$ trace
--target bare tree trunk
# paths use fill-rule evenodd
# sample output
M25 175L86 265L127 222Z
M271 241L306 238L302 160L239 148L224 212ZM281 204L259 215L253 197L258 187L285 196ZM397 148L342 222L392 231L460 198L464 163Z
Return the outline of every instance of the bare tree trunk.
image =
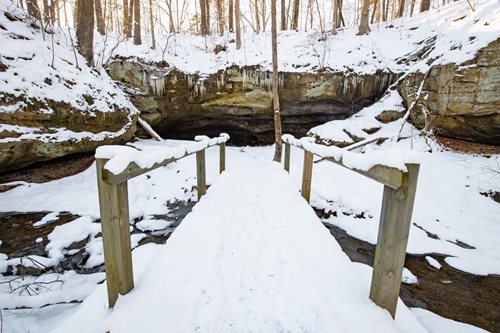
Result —
M76 34L78 46L78 50L87 61L88 65L91 66L93 65L93 45L94 23L94 0L78 0L78 10Z
M141 33L140 4L140 0L134 0L133 5L134 3L134 44L137 45L141 45L142 41L141 40Z
M375 0L374 4L374 8L372 14L370 22L372 25L374 22L375 14L376 14L378 7L377 8L378 2L378 0Z
M258 0L254 0L254 4L255 20L255 32L258 33L260 32L259 12L258 7Z
M399 8L397 14L397 18L401 18L403 16L404 12L405 4L405 0L400 0L399 3Z
M265 32L266 30L267 17L266 10L266 2L267 1L263 0L261 2L261 19L262 31Z
M105 35L105 24L100 0L95 0L94 5L95 5L95 9L96 23L98 32L102 35Z
M385 21L387 20L386 15L386 1L388 2L388 0L383 0L382 1L382 5L381 9L382 15L382 21L386 22Z
M234 11L233 0L229 0L228 7L228 18L229 32L234 32L234 23L233 25L234 19Z
M207 15L206 8L207 10L206 1L208 0L199 0L200 6L200 29L201 35L207 35L208 33L206 24L207 22Z
M156 44L154 26L153 9L152 0L149 0L149 9L150 25L152 41L152 44L151 49L155 49L156 48Z
M37 20L41 20L41 15L40 10L37 3L37 0L26 0L26 4L28 12L29 15L33 18Z
M129 0L123 0L123 30L124 34L128 37L131 37L132 31L131 33L132 29L131 18L132 8L129 8L128 1Z
M240 13L241 15L240 8L240 0L234 0L235 8L235 15L236 35L236 48L238 51L241 47L241 24Z
M223 36L224 34L224 11L223 0L217 0L217 8L218 26L218 30L219 36Z
M293 7L292 21L291 28L293 30L297 30L298 28L299 9L300 7L300 0L294 0Z
M74 27L76 30L78 23L78 12L79 0L75 0L74 2L73 15L73 20Z
M333 0L333 10L332 29L332 34L335 35L337 34L338 16L338 0Z
M279 89L278 57L277 56L277 29L276 0L271 0L271 20L272 42L272 59L273 73L272 84L273 106L274 115L275 135L275 148L274 161L280 162L282 153L282 132L280 112Z
M342 26L345 27L346 25L343 16L342 12L343 6L343 0L338 0L339 4L339 14L338 12L339 18L338 27Z
M430 7L430 2L432 1L428 0L421 0L420 7L420 12L428 11Z
M210 22L210 0L205 0L206 10L206 28L207 34L210 34L211 29Z
M57 22L58 27L61 27L60 10L60 5L59 0L53 0L52 3L52 12L55 17L54 18L54 24L56 20Z
M171 5L171 0L166 0L167 9L167 13L169 18L169 31L170 33L174 33L175 32L174 19L173 13Z
M51 16L50 8L48 0L43 0L43 20L45 24L50 24L50 20Z
M280 2L281 6L280 8L281 10L281 19L280 30L285 30L287 29L286 18L286 7L285 0L281 0Z
M414 11L415 4L416 0L411 0L410 7L410 18L413 15Z
M362 4L362 8L358 33L358 35L362 35L367 34L371 31L369 25L369 12L370 0L363 0Z

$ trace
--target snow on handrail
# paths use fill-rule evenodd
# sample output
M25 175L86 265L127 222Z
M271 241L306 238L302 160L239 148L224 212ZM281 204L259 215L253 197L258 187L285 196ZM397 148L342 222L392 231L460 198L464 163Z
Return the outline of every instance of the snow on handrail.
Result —
M418 153L413 151L391 150L369 150L362 154L353 152L334 146L327 146L315 143L313 137L304 137L300 139L296 139L293 135L286 134L281 137L284 142L308 151L322 158L332 158L341 163L349 169L356 169L362 171L367 171L373 167L379 165L397 169L403 172L407 172L406 164L420 164L420 157Z
M395 189L406 183L405 175L408 171L406 164L419 164L420 159L418 153L411 151L389 150L368 150L364 153L356 153L339 147L316 144L314 138L308 137L304 137L300 139L296 139L293 135L286 134L281 137L284 143L292 145L361 174Z
M221 133L219 137L211 138L204 136L198 136L195 138L196 142L191 143L175 147L171 147L149 151L141 151L129 146L112 145L102 146L96 149L95 158L109 160L105 163L104 168L107 172L108 181L115 183L131 178L192 154L210 147L224 143L229 139L229 135L225 133Z

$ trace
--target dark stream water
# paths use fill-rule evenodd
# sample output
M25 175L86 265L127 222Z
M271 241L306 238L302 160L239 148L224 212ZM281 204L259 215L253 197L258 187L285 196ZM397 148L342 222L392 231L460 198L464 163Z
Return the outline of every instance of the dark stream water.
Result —
M448 266L444 261L444 257L437 254L431 255L441 263L442 267L439 271L431 267L426 263L425 256L406 255L405 266L418 277L418 284L402 284L400 296L407 306L414 307L422 307L445 317L477 326L493 332L500 332L500 276L477 276L458 271ZM38 221L48 212L26 213L11 212L0 214L0 233L3 243L0 248L0 252L5 253L10 257L20 257L30 255L46 256L45 247L48 243L47 236L56 226L73 221L77 216L66 213L62 213L57 221L37 228L33 226L34 222ZM372 266L375 249L374 245L368 243L350 236L343 230L333 225L325 224L329 231L352 261L359 262ZM196 202L176 202L169 205L170 213L166 215L158 215L153 218L164 219L172 222L171 226L165 230L154 232L146 232L147 236L138 245L143 245L151 242L161 244L167 242L171 234L193 207ZM89 255L84 252L87 239L71 244L69 248L79 251L72 255L65 258L57 268L34 268L22 271L26 274L38 275L50 271L72 269L80 273L90 273L104 270L103 265L91 269L83 268ZM324 212L316 212L321 219L326 217ZM41 242L36 242L37 238L42 238ZM141 232L135 229L132 233Z

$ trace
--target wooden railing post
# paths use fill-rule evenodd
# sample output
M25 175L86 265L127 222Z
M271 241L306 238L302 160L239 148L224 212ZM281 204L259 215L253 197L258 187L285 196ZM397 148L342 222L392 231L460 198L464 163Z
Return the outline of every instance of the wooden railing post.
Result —
M304 151L304 160L303 171L302 182L301 195L305 198L308 203L310 202L311 187L312 181L313 155L311 152L305 151Z
M285 148L284 165L284 169L288 172L290 172L290 154L291 146L289 143L285 143Z
M388 310L393 318L395 317L407 245L416 190L419 168L419 164L406 164L408 170L404 185L396 190L384 185L384 188L381 215L376 248L370 294L370 298L378 305Z
M132 264L130 232L127 181L122 182L114 185L106 183L103 178L103 169L107 159L96 159L99 200L104 254L109 307L114 307L119 294L124 295L134 288Z
M219 146L220 146L219 169L221 174L225 169L225 154L226 146L225 142L221 142Z
M197 184L198 200L206 193L206 180L205 159L205 150L202 150L197 152L196 153Z

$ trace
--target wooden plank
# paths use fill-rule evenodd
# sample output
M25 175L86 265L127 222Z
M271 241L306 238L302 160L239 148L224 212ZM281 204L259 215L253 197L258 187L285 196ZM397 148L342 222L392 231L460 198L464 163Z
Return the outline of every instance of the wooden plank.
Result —
M387 186L384 187L381 216L374 262L374 266L371 284L370 297L376 304L388 310L394 319L397 305L401 282L401 279L405 257L417 184L419 169L419 164L408 164L408 182L400 188L395 190Z
M225 169L225 157L226 145L224 142L219 145L220 150L219 159L219 170L221 174Z
M312 181L312 176L313 160L314 156L311 152L305 151L304 152L304 160L303 169L302 184L301 195L305 198L308 203L310 202L310 198Z
M104 253L109 307L114 307L119 294L124 295L134 288L131 251L127 181L119 184L109 184L103 181L103 169L107 159L96 159L99 200Z
M285 143L285 150L284 165L284 169L288 172L290 172L290 164L291 150L291 146L289 143Z
M408 182L408 175L402 171L398 169L385 166L381 165L376 165L367 171L360 170L348 168L350 170L367 177L371 179L381 183L393 189L397 189L407 184ZM336 164L347 168L341 161L337 161L333 158L326 158L324 159Z
M201 150L201 151L196 152L196 161L197 179L197 183L198 201L206 192L206 180L205 159L205 150Z

